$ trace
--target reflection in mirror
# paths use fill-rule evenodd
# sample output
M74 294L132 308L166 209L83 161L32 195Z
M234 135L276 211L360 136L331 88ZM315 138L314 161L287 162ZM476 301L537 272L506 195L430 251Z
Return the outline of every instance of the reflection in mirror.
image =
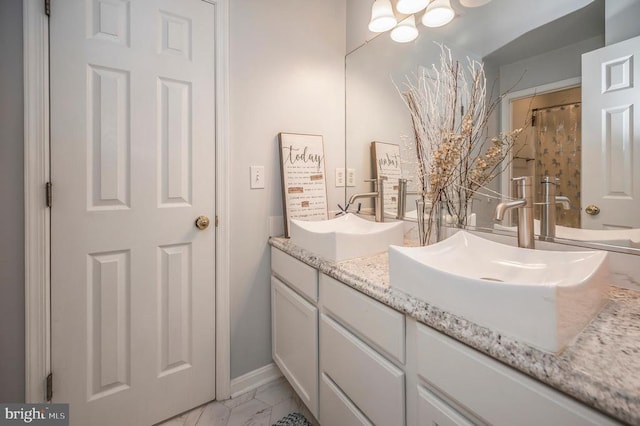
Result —
M536 199L539 204L543 202L541 182L546 175L556 180L556 195L568 197L568 205L557 204L556 208L556 225L580 228L581 156L581 91L580 86L526 97L512 101L509 106L511 113L511 127L518 126L525 122L529 124L518 138L511 165L511 176L534 176L536 185ZM536 209L535 218L540 219L541 209Z
M640 154L626 160L622 148L611 152L612 159L618 162L623 173L616 173L608 188L615 195L593 201L588 191L601 189L607 179L598 168L603 156L589 158L591 146L602 150L602 142L592 135L603 134L603 129L587 132L587 126L600 121L601 107L591 107L593 95L587 91L581 63L583 53L606 51L616 43L639 35L640 2L629 0L563 1L541 0L535 9L525 0L495 0L481 7L467 10L454 0L452 5L459 16L444 29L432 30L421 29L419 39L407 44L396 44L385 33L370 40L346 56L346 165L356 170L358 181L355 188L348 188L348 193L370 190L369 186L361 181L374 175L371 165L369 147L373 140L400 146L402 177L413 181L408 190L415 189L415 161L409 148L413 139L409 114L398 91L407 78L417 74L421 67L431 67L438 59L439 48L433 41L440 42L451 48L456 59L465 62L467 57L484 62L489 86L494 97L506 93L502 106L488 128L489 136L523 125L523 113L529 121L535 116L535 122L521 138L521 150L513 149L517 153L509 170L488 188L500 194L514 194L509 181L512 176L531 175L539 181L542 176L559 177L557 195L570 198L569 210L559 204L556 210L558 239L599 241L623 247L634 247L636 230L619 228L640 228L640 223L605 220L595 223L609 211L616 211L640 221L639 193L640 177L630 172L640 169ZM639 135L628 133L625 143L624 120L638 120L638 106L631 110L615 110L607 115L614 137L622 137L618 145L640 144ZM494 230L493 214L500 197L477 195L473 204L478 229ZM611 207L608 203L613 199L634 199L622 208ZM611 78L623 79L624 64L612 68ZM589 124L584 117L590 109L597 112ZM593 65L590 72L595 77L598 66ZM600 229L597 234L580 228ZM600 208L599 216L587 214ZM638 96L625 104L637 102ZM506 229L513 224L504 221Z
M373 178L376 179L380 177L384 179L384 191L383 189L384 199L382 204L385 216L395 217L397 215L398 199L398 181L402 176L400 153L400 147L396 144L392 144L375 141L371 143L371 157L373 174Z

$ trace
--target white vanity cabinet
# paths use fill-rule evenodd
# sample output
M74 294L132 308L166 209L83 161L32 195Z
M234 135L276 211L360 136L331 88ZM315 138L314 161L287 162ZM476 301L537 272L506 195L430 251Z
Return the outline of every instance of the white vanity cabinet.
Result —
M373 425L384 426L405 426L405 373L401 367L405 360L405 315L343 284L279 250L272 247L272 345L273 359L313 415L325 426Z
M322 273L276 248L272 248L272 314L273 358L289 382L322 426L387 426L552 425L621 425L616 421L541 383L457 341Z
M272 309L272 357L284 375L313 415L318 418L318 310L315 304L317 300L318 271L277 249L272 249L271 305Z
M499 426L504 425L534 426L541 425L587 425L600 426L621 424L541 383L422 324L417 324L417 371L418 415L417 425L465 425L483 423ZM446 395L441 398L437 395Z
M349 411L350 424L373 424L381 426L397 426L405 424L405 373L401 367L404 362L405 354L404 342L405 316L383 304L321 273L320 278L320 370L321 374L320 423L329 425L342 423L330 423L327 419L333 419L334 411Z

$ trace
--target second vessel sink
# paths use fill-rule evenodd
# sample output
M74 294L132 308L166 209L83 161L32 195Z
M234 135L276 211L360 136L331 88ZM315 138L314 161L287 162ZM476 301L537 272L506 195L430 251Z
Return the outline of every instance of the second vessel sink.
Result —
M375 222L363 219L353 214L349 213L331 220L313 221L290 220L290 238L292 243L323 258L334 261L340 261L358 257L367 256L386 251L391 244L402 245L404 236L404 225L402 221L390 222Z
M581 331L600 309L605 301L608 275L607 253L599 251L567 252L524 249L493 242L464 231L460 231L446 240L427 247L389 247L389 266L391 286L449 312L548 352L558 352L577 334Z
M557 225L555 238L615 245L623 247L640 248L640 228L628 229L607 229L599 230L574 228ZM513 232L517 232L517 227L511 226L506 226L499 224L494 224L494 229ZM534 222L534 234L540 235L540 221L536 219Z

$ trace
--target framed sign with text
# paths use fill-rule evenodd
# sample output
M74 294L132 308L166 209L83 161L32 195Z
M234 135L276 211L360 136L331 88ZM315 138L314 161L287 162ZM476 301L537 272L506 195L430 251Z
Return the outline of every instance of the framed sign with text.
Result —
M289 237L289 219L307 220L328 220L326 180L323 140L321 135L312 135L285 133L279 133L279 146L282 182L285 237Z
M398 179L402 177L401 160L400 148L398 144L385 143L375 141L371 143L371 153L373 177L377 178L381 176L387 178L384 182L384 212L394 214L397 212L397 201Z

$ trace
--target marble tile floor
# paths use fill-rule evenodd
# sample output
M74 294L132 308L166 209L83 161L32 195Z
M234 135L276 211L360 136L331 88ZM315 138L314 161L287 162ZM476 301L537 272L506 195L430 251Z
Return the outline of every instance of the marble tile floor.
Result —
M297 412L303 414L314 426L318 424L286 380L282 377L276 380L234 398L223 401L214 401L196 408L157 425L158 426L271 426L288 414Z

